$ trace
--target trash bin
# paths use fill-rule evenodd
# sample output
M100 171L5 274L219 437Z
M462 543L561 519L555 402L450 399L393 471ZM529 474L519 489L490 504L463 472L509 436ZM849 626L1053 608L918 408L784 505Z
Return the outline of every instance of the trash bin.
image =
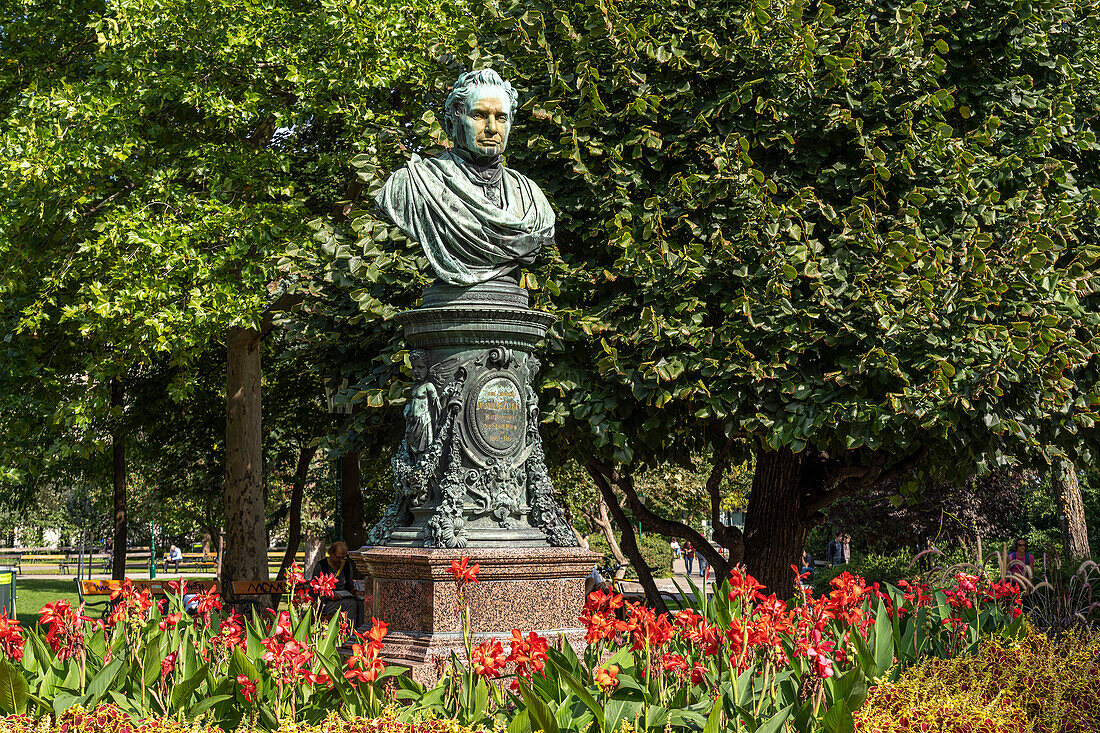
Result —
M4 610L9 618L15 618L16 590L16 569L11 566L0 566L0 610Z

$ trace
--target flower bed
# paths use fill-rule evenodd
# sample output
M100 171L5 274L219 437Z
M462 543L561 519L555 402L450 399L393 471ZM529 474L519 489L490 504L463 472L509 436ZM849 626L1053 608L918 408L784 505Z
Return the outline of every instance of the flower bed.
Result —
M905 671L897 681L872 688L867 704L855 714L856 730L883 733L931 730L941 733L1060 733L1100 731L1100 634L1081 629L1055 639L1031 629L1018 643L991 639L981 645L975 655L948 659L928 659Z
M55 719L36 721L28 716L10 716L0 719L0 733L220 733L220 729L194 722L182 723L171 719L151 718L136 722L114 705L101 705L90 712L78 707L68 710ZM404 722L391 715L385 715L371 719L358 718L346 720L333 713L317 724L283 722L275 733L476 733L452 721L428 719ZM248 728L241 727L239 733L248 733Z
M1018 589L958 572L943 589L917 583L878 587L846 573L834 579L827 595L805 593L790 603L761 593L753 577L735 570L711 600L694 588L698 602L667 616L604 591L589 595L581 618L590 645L580 658L568 646L516 628L508 638L471 645L464 588L477 581L478 567L464 559L451 566L458 592L455 612L463 621L466 656L454 655L437 687L427 690L380 660L387 625L376 620L367 635L350 632L338 617L321 624L316 605L332 589L318 582L310 589L296 571L288 580L286 609L267 618L224 615L216 592L199 594L196 615L185 613L182 587L173 588L163 606L125 582L116 594L117 607L105 622L89 620L64 600L43 607L40 627L28 630L0 616L0 710L39 717L111 703L120 715L158 725L196 720L223 729L287 729L288 724L337 725L329 716L336 709L343 720L376 719L385 708L394 711L393 725L411 723L426 716L475 729L618 732L624 725L639 730L710 730L768 726L767 730L850 730L873 681L929 657L948 658L975 651L982 636L1012 640L1024 631ZM343 641L350 641L350 656L337 652Z

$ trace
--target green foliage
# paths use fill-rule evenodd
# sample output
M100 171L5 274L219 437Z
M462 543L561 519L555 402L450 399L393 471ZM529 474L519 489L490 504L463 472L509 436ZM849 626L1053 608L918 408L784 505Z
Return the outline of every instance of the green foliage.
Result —
M667 578L672 576L672 566L673 556L668 538L650 533L636 535L637 543L643 559L652 570L654 578ZM617 561L610 551L610 547L602 534L593 534L588 537L590 548L593 552L600 553L603 557L602 566L612 568L617 565ZM635 567L631 566L626 569L626 578L636 580L638 576ZM621 540L621 533L616 533L616 541Z
M876 730L887 733L922 729L925 724L942 733L980 732L984 733L1023 730L1045 733L1100 729L1100 700L1095 693L1100 681L1100 636L1083 628L1054 639L1031 630L1018 643L992 639L984 641L975 654L951 659L929 659L903 673L899 679L872 688L866 705L854 717L860 730Z
M951 469L969 470L999 456L1018 454L1041 436L1046 443L1077 443L1076 430L1092 426L1094 375L1085 368L1094 352L1098 312L1087 304L1096 288L1097 148L1094 131L1098 16L1090 4L1051 1L1027 7L993 1L965 10L941 1L900 9L863 3L700 6L690 3L526 3L507 7L497 23L485 22L471 63L496 66L525 92L525 148L515 145L508 162L543 183L561 213L557 248L534 278L541 301L560 315L562 347L545 380L546 416L590 449L627 462L674 454L714 438L713 430L759 438L766 447L819 448L837 456L873 451L902 456L926 445ZM1077 368L1084 382L1062 377Z
M828 592L832 580L846 571L864 578L869 583L880 582L878 583L896 585L899 580L912 577L916 571L912 565L914 557L913 552L903 549L891 554L857 554L850 563L831 567L823 567L815 570L810 580L814 592L819 595ZM824 558L823 548L819 557Z
M186 420L158 419L182 411L190 396L211 409L224 403L224 387L210 395L209 380L226 369L208 356L232 326L258 326L286 290L278 260L309 238L308 219L334 209L344 192L365 119L389 115L391 94L421 84L435 54L428 47L446 39L458 7L453 3L383 0L371 4L274 2L241 6L232 0L41 3L33 0L6 3L0 45L0 261L0 329L5 335L5 357L0 372L0 414L5 427L0 446L0 479L21 491L6 493L8 500L33 498L39 476L79 476L88 483L100 483L106 471L101 458L111 429L130 412L109 406L107 380L120 378L129 392L156 391L157 415L134 429L166 432ZM200 462L180 470L174 454L155 466L135 464L158 479L175 471L171 494L184 487L201 499L218 485L205 480L219 468L224 423L211 431L203 408L181 433L197 441L168 441L183 453L193 449ZM318 375L274 375L276 362L266 359L265 412L298 397L307 407L321 397ZM273 475L293 442L276 440Z
M77 706L66 711L55 720L39 721L16 717L0 718L0 730L4 733L214 733L219 730L198 721L182 722L168 718L152 717L134 721L116 706L102 703L89 711ZM474 733L477 729L461 726L453 721L427 719L407 722L399 721L389 712L378 717L346 720L333 713L323 721L313 724L282 724L275 733ZM250 726L246 720L237 730L241 733L250 733L264 729Z

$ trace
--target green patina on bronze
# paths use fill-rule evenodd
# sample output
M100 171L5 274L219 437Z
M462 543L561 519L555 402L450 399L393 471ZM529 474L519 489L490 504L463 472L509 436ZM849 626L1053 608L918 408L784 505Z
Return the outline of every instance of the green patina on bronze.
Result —
M491 69L462 75L446 103L445 126L456 147L435 158L424 159L414 154L405 167L394 172L374 199L381 212L412 239L420 243L438 278L449 285L469 286L510 275L521 265L530 265L541 248L553 239L555 216L545 196L533 181L503 166L502 155L506 147L516 96L514 90Z
M448 98L443 122L456 147L433 159L414 156L406 166L392 174L375 199L380 213L421 244L439 280L424 291L422 307L397 315L411 348L414 384L405 412L407 433L393 461L396 497L367 539L370 545L445 547L575 546L576 538L557 505L546 469L539 427L538 399L533 386L540 364L533 351L555 319L549 314L529 309L527 292L518 285L516 275L554 236L554 213L537 184L502 165L517 93L492 70L462 74Z

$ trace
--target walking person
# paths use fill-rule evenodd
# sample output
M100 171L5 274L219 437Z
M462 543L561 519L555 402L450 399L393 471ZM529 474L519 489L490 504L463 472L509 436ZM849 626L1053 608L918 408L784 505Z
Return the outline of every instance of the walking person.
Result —
M708 570L708 564L705 557L700 553L698 554L699 576L705 578Z
M690 576L692 573L693 564L695 556L695 549L690 542L685 542L685 543L682 549L682 553L686 570L686 574Z
M851 535L846 533L843 538L842 547L842 555L843 563L847 564L851 562Z
M842 533L838 531L833 538L828 544L826 550L826 560L832 566L843 563L843 537Z

